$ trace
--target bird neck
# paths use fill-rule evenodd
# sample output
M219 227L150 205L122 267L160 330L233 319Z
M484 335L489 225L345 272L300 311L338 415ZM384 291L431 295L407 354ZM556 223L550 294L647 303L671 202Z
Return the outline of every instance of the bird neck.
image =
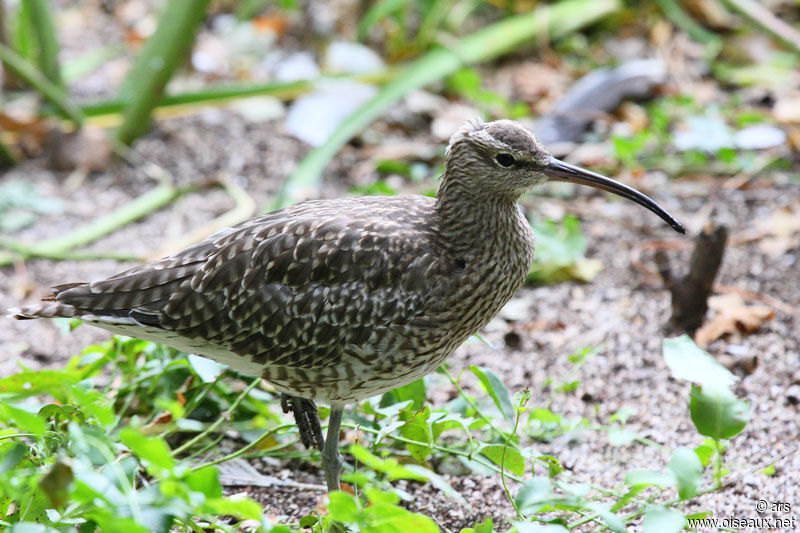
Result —
M437 194L436 209L440 225L440 231L447 247L456 253L492 248L496 245L503 247L510 242L518 238L520 213L515 198L503 195L496 195L475 190L467 180L449 179L445 175Z

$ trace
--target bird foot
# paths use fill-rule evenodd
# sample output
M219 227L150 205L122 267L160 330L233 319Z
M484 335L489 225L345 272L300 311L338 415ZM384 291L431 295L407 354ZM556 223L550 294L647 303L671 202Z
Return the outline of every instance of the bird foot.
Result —
M316 405L313 401L283 393L281 395L281 406L284 413L292 412L299 430L300 438L304 446L308 449L315 447L321 451L324 449L324 441L319 417Z

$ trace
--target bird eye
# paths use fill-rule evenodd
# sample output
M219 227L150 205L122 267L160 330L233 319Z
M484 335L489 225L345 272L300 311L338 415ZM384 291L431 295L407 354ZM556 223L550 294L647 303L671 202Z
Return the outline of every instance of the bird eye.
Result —
M514 157L510 154L506 153L501 153L494 156L497 163L504 167L510 167L514 165L516 161Z

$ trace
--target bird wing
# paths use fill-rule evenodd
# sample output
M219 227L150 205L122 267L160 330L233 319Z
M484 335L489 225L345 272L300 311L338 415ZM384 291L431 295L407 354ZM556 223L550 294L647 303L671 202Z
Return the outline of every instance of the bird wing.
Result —
M256 363L307 367L336 365L344 349L361 353L381 353L404 341L399 333L407 326L424 327L426 305L435 289L429 282L441 268L443 255L420 243L428 242L422 233L434 231L430 223L421 223L420 213L432 213L432 200L417 196L414 203L397 198L358 198L329 202L307 202L257 218L219 232L173 256L136 267L102 281L57 287L50 299L76 311L69 316L82 316L98 323L114 321L167 331L236 353Z

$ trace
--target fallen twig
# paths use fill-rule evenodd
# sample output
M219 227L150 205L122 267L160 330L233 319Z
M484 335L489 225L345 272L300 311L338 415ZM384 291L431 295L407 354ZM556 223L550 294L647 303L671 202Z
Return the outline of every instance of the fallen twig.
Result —
M708 298L712 290L714 280L721 264L728 232L726 227L708 223L695 239L695 247L690 260L688 273L678 279L670 270L669 260L663 250L656 250L656 262L662 278L672 297L672 314L669 321L670 326L674 329L692 334L702 325L704 317L708 309Z

